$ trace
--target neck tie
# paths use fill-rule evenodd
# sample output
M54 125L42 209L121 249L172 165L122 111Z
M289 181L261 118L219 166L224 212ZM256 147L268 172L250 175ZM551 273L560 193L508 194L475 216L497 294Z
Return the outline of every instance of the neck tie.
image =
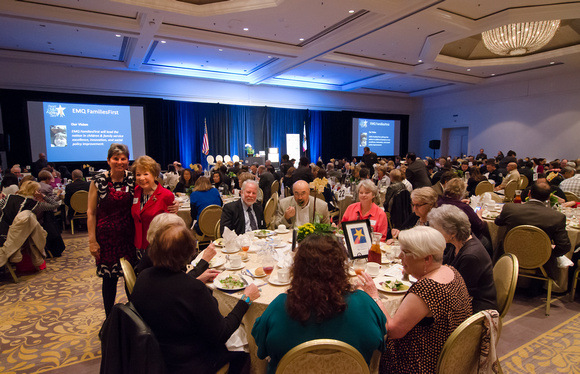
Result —
M256 221L251 207L248 207L247 212L248 212L248 216L250 221L250 225L252 230L257 230L258 228Z

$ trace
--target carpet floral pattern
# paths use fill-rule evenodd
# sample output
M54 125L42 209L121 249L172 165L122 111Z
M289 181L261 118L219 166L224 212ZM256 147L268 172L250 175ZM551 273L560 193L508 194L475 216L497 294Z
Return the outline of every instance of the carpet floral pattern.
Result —
M504 373L530 374L549 373L561 373L580 374L580 314L577 315L568 320L517 349L511 352L500 359L501 365Z
M3 277L0 284L0 373L39 373L100 357L101 353L98 333L105 318L101 293L101 280L96 276L94 260L88 251L88 238L70 239L66 241L66 249L61 258L47 259L47 269L38 273L19 277L20 283L12 283L8 274ZM118 295L125 297L121 287Z

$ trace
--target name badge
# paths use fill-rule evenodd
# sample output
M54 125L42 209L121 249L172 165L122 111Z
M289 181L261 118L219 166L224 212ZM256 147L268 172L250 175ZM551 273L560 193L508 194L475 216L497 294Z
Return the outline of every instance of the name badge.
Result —
M373 228L376 224L376 220L370 220L370 223Z
M139 199L138 198L134 198L133 200L133 204L138 204L139 203Z

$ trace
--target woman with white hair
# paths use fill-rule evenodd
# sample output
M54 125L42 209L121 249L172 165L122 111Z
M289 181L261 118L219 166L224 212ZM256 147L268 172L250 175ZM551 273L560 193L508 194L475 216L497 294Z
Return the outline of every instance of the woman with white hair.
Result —
M472 308L474 313L489 309L497 309L496 298L496 291L493 278L493 268L491 259L482 243L472 234L469 220L466 214L460 209L452 205L444 205L434 209L427 215L431 226L441 232L447 242L454 247L445 252L443 263L452 266L458 270L465 282L472 299Z
M343 216L342 222L361 220L369 219L374 232L378 232L382 233L382 241L386 240L388 229L388 222L385 212L373 202L378 194L378 188L370 179L366 179L359 182L358 189L359 202L349 205Z
M386 348L381 357L380 373L434 373L440 352L449 335L466 319L471 315L471 304L468 291L462 278L458 271L451 267L442 265L443 253L446 245L445 239L441 233L430 227L420 226L399 232L399 240L401 248L401 259L405 273L417 277L417 282L410 287L395 315L391 316L385 309L379 298L378 292L372 278L366 272L359 276L359 286L377 301L387 318L387 335Z

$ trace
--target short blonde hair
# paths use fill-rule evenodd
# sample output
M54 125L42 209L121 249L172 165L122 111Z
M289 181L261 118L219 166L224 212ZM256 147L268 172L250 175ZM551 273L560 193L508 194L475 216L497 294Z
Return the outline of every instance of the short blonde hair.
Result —
M211 189L213 187L208 177L200 176L196 181L194 185L194 191L207 191Z
M24 182L23 182L19 189L18 194L25 196L31 196L35 194L40 188L40 184L38 182L29 180Z
M157 180L161 171L160 165L151 157L146 155L140 157L134 162L132 166L132 170L133 174L136 174L137 169L145 170L151 173L156 180Z
M376 197L378 193L378 189L376 185L370 180L369 179L365 179L360 182L358 186L358 190L360 193L360 189L364 187L367 190L371 191L373 195L373 199L374 198Z
M422 203L431 204L433 208L437 206L438 195L436 191L431 187L421 187L423 188L414 189L411 193L411 199L415 199Z
M185 223L183 219L177 215L172 213L161 213L154 217L150 224L149 228L147 232L147 242L152 243L158 231L165 231L168 227L173 226L181 226L185 227Z
M445 183L444 190L445 195L453 198L460 199L464 197L466 189L466 186L462 179L455 177Z
M389 176L390 176L391 182L400 182L403 180L402 176L401 171L397 169L394 169L390 171Z
M446 241L442 234L437 230L431 227L425 226L417 226L407 230L403 230L399 233L398 238L402 250L409 253L414 259L421 259L429 256L433 256L433 261L441 263L443 259L443 255L446 245Z

